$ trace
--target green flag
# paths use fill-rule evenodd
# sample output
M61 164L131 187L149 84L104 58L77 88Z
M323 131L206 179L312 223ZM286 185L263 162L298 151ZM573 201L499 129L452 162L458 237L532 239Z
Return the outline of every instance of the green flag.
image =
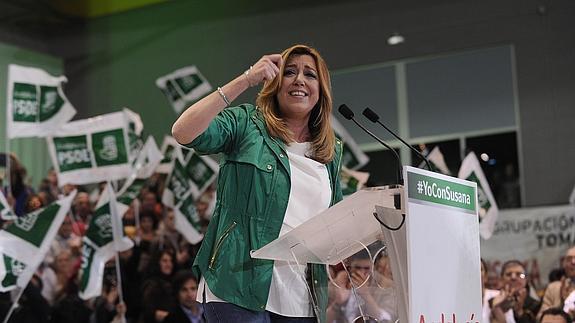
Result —
M69 209L76 193L75 191L66 197L60 200L54 202L46 207L17 218L9 225L4 229L0 231L0 269L2 284L2 288L7 289L15 288L14 281L20 287L24 288L40 263L44 258L49 249L51 244Z
M116 252L128 250L133 246L133 242L123 234L123 228L121 224L121 216L118 212L116 198L113 190L109 182L97 204L95 212L90 221L87 232L83 239L81 272L80 277L80 289L79 294L82 299L87 300L101 295L104 270L105 263L114 256Z

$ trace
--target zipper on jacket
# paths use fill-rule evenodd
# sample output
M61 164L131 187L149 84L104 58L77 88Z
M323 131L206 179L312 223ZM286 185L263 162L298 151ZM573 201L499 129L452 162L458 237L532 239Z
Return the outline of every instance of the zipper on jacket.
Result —
M340 172L341 163L342 161L343 149L343 145L342 141L338 139L339 141L340 149L338 162L334 176L332 186L332 195L331 204L330 206L334 204L335 194L336 181L338 180L338 176Z
M209 269L213 270L214 264L220 249L223 242L227 237L231 231L233 229L234 229L237 224L234 220L233 223L226 229L222 235L217 241L215 248L209 263Z

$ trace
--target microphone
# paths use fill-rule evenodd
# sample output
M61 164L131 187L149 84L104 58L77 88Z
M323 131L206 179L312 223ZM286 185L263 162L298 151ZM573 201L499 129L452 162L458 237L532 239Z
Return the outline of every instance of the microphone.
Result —
M365 108L362 114L368 119L374 123L378 123L379 124L396 138L400 141L406 146L408 147L425 162L427 167L429 171L434 171L431 166L427 158L421 154L418 150L414 148L406 142L399 136L391 130L381 122L379 120L379 116L373 111L369 108Z
M348 120L351 120L359 127L365 132L385 147L389 149L393 153L396 160L398 164L397 180L398 184L403 185L402 170L402 166L400 157L397 152L382 140L371 132L371 131L367 129L357 121L354 118L354 113L346 104L342 104L338 109L341 115Z

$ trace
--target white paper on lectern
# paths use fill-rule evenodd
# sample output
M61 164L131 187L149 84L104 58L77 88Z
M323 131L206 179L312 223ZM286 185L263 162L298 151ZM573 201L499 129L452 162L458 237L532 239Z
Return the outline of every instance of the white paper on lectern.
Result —
M380 187L360 190L352 195L263 247L250 253L253 258L289 261L297 260L302 263L314 263L334 265L381 238L381 231L379 222L374 218L375 206L393 207L393 194L398 193L400 189L391 189Z

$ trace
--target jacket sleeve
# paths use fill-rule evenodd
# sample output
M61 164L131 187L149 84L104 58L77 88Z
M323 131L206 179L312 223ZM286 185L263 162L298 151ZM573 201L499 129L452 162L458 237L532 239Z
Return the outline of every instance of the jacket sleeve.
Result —
M236 107L227 108L220 112L209 125L207 129L190 143L184 146L192 148L198 153L203 155L208 154L227 153L231 152L244 131L249 118L250 110L254 110L253 106L247 104Z

